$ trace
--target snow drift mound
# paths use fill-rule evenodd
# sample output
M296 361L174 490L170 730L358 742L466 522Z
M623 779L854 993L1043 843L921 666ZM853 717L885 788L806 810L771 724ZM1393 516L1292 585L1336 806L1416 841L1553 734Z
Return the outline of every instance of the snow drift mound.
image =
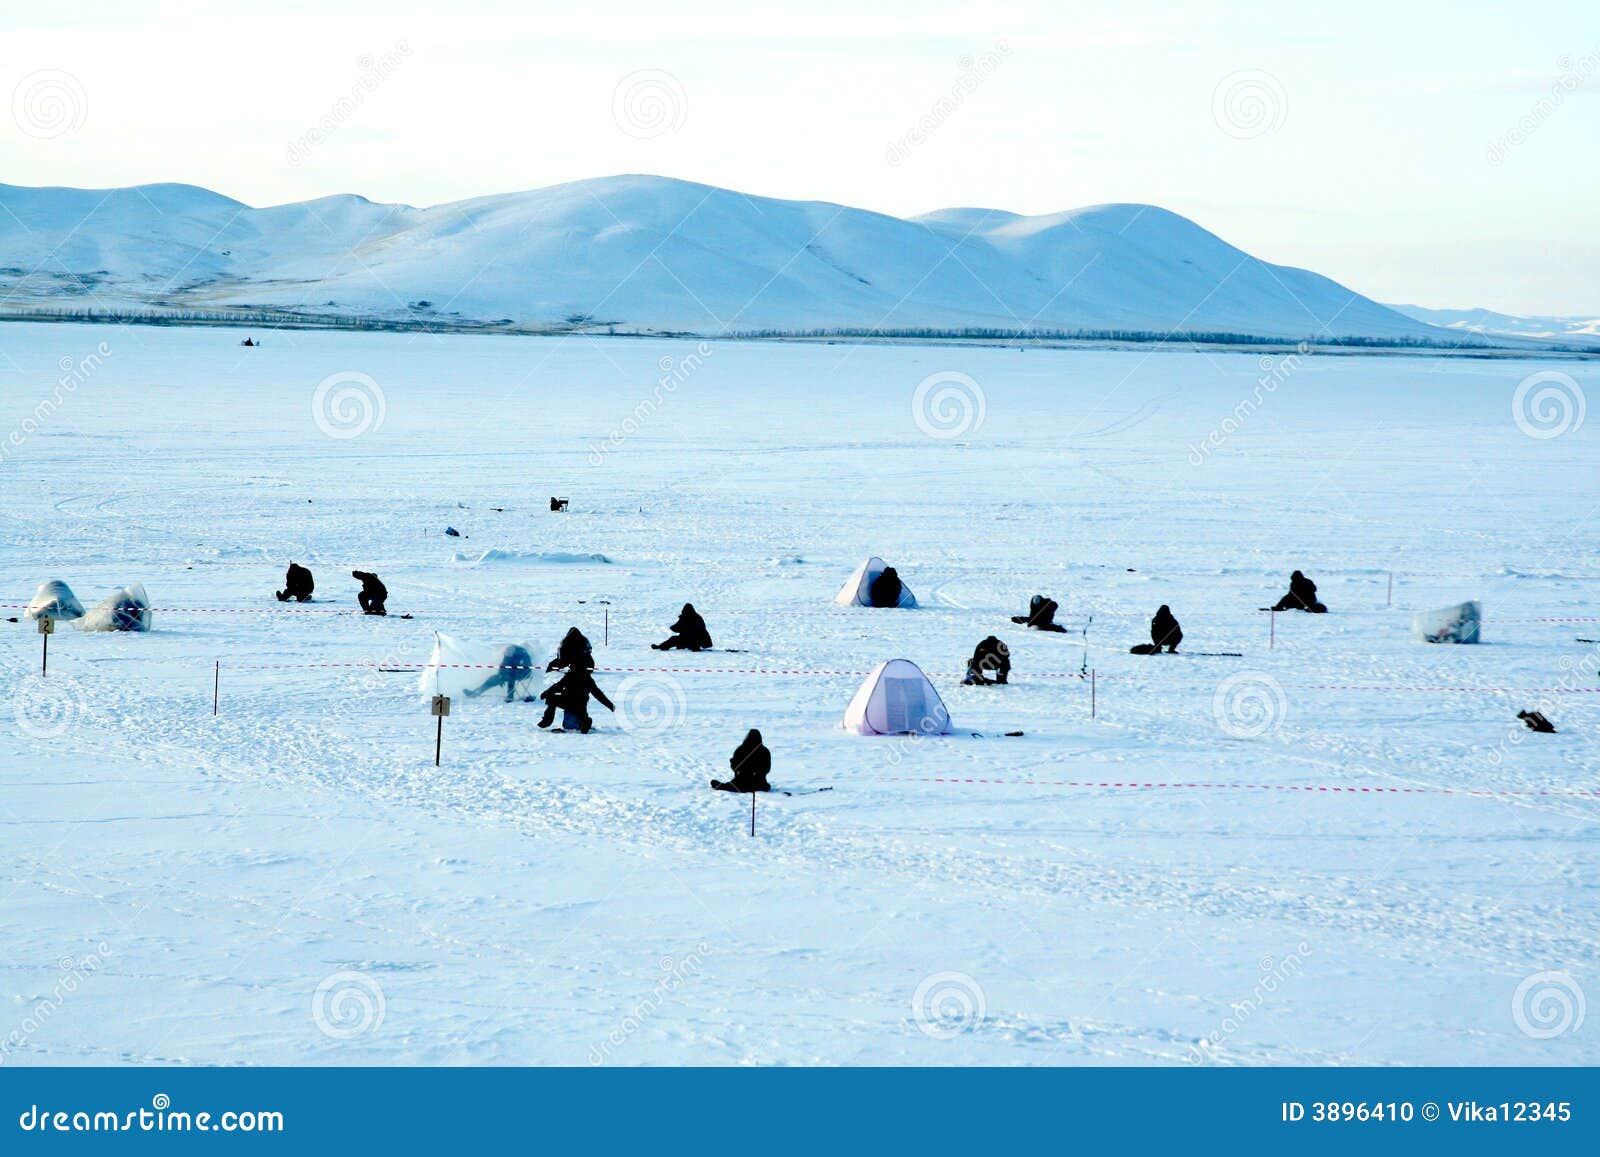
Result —
M610 565L613 560L601 553L577 553L554 551L515 551L491 548L474 555L466 552L454 552L451 559L452 565L464 566L553 565Z

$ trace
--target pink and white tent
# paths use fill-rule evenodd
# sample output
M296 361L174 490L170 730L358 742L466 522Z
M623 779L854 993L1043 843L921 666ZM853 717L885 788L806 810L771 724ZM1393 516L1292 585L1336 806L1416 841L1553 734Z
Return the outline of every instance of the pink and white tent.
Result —
M871 606L870 590L872 582L889 567L880 557L873 556L860 565L840 589L834 600L835 604L845 606L853 605ZM898 605L902 608L914 608L918 605L910 589L902 582L901 596Z
M847 730L862 735L911 733L925 735L948 734L951 730L949 713L937 692L917 665L909 660L895 659L878 665L860 687L845 712L842 726Z

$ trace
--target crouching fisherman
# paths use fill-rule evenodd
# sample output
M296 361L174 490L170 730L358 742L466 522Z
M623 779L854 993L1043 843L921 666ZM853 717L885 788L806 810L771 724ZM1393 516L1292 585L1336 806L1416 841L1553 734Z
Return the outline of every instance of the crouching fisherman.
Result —
M1291 610L1297 610L1313 613L1326 613L1327 607L1317 600L1317 588L1315 583L1296 569L1291 576L1288 591L1271 610L1279 612Z
M899 608L902 596L903 584L895 568L887 567L869 585L869 604L875 608Z
M992 634L980 641L967 665L966 675L963 681L964 685L1003 685L1007 683L1011 667L1008 646Z
M1158 650L1164 648L1170 653L1175 653L1184 636L1180 625L1167 604L1162 604L1152 619L1150 628L1153 646Z
M358 601L364 614L379 616L386 616L385 604L388 590L375 573L356 570L351 575L362 582L362 588L358 595Z
M1054 618L1059 609L1059 604L1054 600L1039 594L1031 597L1029 613L1024 616L1012 616L1011 621L1038 630L1050 632L1065 633L1066 628L1055 623Z
M714 644L703 619L691 604L685 602L677 620L671 627L672 634L663 642L651 645L654 650L682 649L694 652L711 649Z
M588 712L588 700L592 696L610 711L615 711L615 706L595 683L588 667L574 665L560 679L541 694L540 698L546 702L546 708L537 726L547 728L552 724L557 709L575 716L578 720L580 733L588 734L594 724Z
M767 792L772 790L768 781L771 768L771 754L762 741L760 730L751 729L732 755L729 762L734 776L730 781L710 780L712 789L742 793Z
M286 572L285 589L276 593L277 601L284 602L292 600L302 602L311 602L314 586L313 576L309 569L291 561Z

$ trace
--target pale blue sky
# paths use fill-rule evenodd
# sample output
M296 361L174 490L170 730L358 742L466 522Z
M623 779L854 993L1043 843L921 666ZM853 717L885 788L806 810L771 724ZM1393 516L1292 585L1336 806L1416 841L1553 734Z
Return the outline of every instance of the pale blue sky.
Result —
M1040 213L1105 201L1149 201L1185 214L1263 258L1314 268L1384 301L1600 315L1600 4L1585 2L1107 4L882 2L549 4L488 0L219 4L80 1L43 10L10 3L0 15L0 91L12 105L0 119L0 180L15 184L119 185L168 180L198 183L258 205L350 191L419 205L618 172L656 172L774 196L832 200L903 215L959 204ZM665 97L671 113L660 126L615 111L624 77ZM1226 111L1228 87L1263 97L1264 120ZM400 57L381 84L363 88L362 58ZM332 114L333 129L309 144L307 131Z

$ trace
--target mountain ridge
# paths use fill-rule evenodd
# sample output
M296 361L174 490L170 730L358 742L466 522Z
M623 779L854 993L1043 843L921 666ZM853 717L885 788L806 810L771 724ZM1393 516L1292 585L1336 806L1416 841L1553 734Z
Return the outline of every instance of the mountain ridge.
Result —
M351 192L259 209L199 186L170 183L101 191L0 185L0 309L272 310L387 322L426 321L539 331L570 328L728 335L753 332L918 331L1223 333L1274 339L1452 340L1450 332L1392 309L1312 271L1264 262L1179 214L1149 204L1111 203L1034 216L978 207L948 208L906 219L830 202L772 199L673 178L623 174L422 207L374 202Z

